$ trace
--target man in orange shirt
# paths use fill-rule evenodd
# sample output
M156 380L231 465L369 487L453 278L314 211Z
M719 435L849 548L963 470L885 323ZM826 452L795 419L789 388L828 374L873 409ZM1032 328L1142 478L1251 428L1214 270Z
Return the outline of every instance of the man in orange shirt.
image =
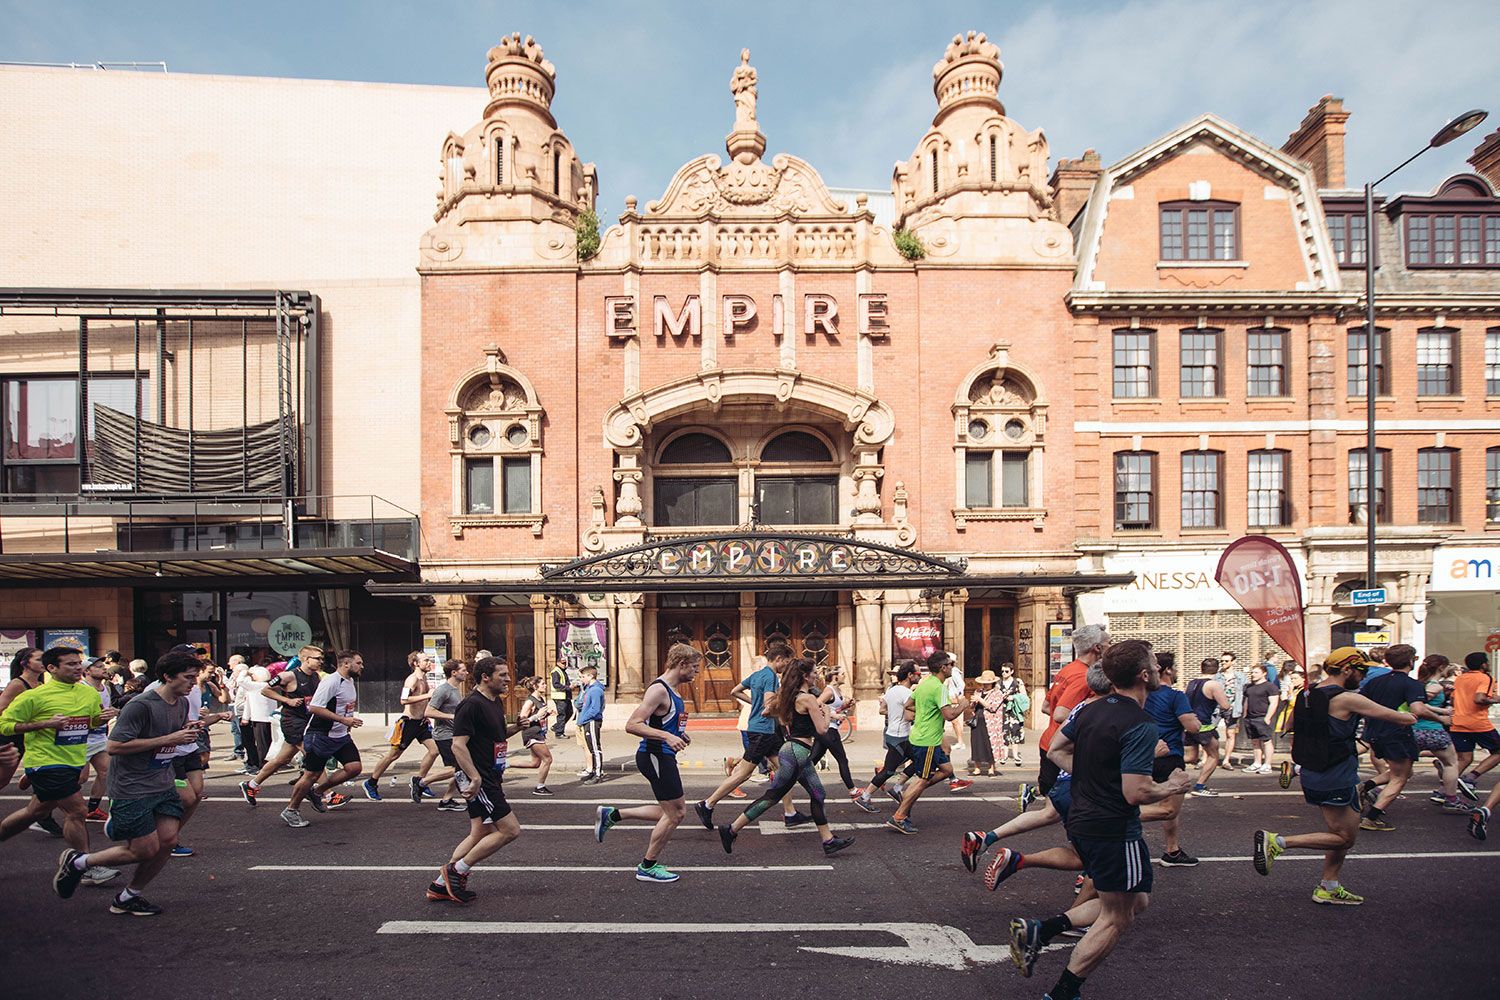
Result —
M1477 785L1478 777L1500 763L1500 738L1489 716L1489 706L1500 702L1494 695L1494 683L1487 654L1483 652L1471 652L1465 658L1465 669L1455 679L1451 733L1456 751L1459 772L1470 785ZM1472 762L1476 745L1486 748L1489 755L1485 761L1471 772L1467 770Z
M1043 702L1043 711L1048 715L1048 723L1039 741L1041 762L1036 786L1023 783L1018 800L1022 811L1040 795L1045 797L1058 777L1058 767L1049 758L1048 751L1052 737L1071 711L1090 696L1086 678L1088 668L1099 661L1112 641L1103 625L1080 625L1071 636L1076 658L1057 672Z

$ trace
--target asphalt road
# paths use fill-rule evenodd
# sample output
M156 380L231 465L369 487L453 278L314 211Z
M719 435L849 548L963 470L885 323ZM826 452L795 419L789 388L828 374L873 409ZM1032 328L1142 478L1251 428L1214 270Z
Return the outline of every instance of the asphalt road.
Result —
M61 843L30 831L0 846L0 934L7 943L0 997L340 998L413 997L784 997L811 992L917 998L1042 996L1062 969L1067 945L1043 956L1033 979L1023 979L1004 954L1004 927L1012 915L1048 916L1070 905L1072 877L1025 870L992 894L958 862L959 834L1015 815L1012 775L956 795L934 790L915 812L921 835L909 837L868 825L884 821L833 798L833 822L854 824L855 846L826 860L812 831L787 833L774 809L725 856L714 833L685 825L663 860L683 876L675 885L638 884L630 873L646 842L645 828L618 827L598 846L587 828L598 803L644 799L647 785L634 774L580 787L570 769L554 772L552 800L532 797L525 774L506 784L524 835L472 877L477 903L465 908L425 900L423 888L465 830L467 817L391 797L381 804L359 800L293 831L278 820L280 785L269 785L255 811L233 796L233 778L220 774L185 837L198 856L173 861L148 892L168 912L150 921L108 914L108 889L82 887L70 902L54 897L49 881ZM1188 801L1183 844L1205 862L1195 869L1158 869L1152 905L1084 990L1093 996L1191 998L1494 996L1500 985L1492 944L1500 885L1500 843L1479 844L1465 835L1463 818L1440 814L1423 800L1432 778L1424 773L1391 812L1396 833L1364 833L1343 881L1368 901L1357 909L1312 905L1317 863L1284 856L1269 879L1256 875L1247 859L1253 830L1262 825L1285 832L1315 829L1318 814L1269 778L1216 776L1221 798ZM1023 851L1062 843L1055 827L1017 839ZM706 792L715 778L708 769L689 775L689 795ZM727 800L717 814L731 819L748 800ZM6 809L18 806L12 787L0 799Z

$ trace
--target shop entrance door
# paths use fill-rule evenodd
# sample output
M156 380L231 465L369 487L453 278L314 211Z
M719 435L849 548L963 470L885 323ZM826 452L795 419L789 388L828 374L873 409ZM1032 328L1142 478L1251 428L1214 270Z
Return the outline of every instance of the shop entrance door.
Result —
M731 608L708 611L661 611L659 621L660 646L657 671L665 660L667 650L674 643L688 643L704 655L703 666L686 691L679 691L692 715L735 715L739 707L729 693L738 681L737 656L737 610Z
M760 644L762 649L770 642L778 639L790 645L795 656L810 658L818 667L828 664L849 666L838 661L837 644L836 613L834 609L785 609L761 610L758 617Z

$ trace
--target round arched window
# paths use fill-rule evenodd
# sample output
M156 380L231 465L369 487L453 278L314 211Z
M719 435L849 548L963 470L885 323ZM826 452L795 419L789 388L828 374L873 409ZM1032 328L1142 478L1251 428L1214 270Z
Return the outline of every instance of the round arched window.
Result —
M528 431L520 424L516 424L511 426L506 432L506 439L509 444L515 447L520 447L525 445L529 439Z
M468 434L468 439L471 444L477 447L483 447L489 444L492 439L492 433L488 428L482 425L477 425L470 430Z
M674 439L662 450L659 460L659 464L727 464L731 462L731 455L727 446L716 438L704 433L692 432L680 436Z
M760 457L763 462L786 463L824 463L833 461L833 457L828 448L822 441L813 435L802 431L792 431L781 434L766 444Z

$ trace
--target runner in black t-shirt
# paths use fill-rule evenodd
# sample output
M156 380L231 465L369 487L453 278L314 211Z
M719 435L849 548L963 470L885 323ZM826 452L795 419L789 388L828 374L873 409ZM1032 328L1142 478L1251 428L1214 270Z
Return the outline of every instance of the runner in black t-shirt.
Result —
M427 899L469 903L478 897L466 886L471 868L518 837L521 829L504 795L500 778L505 766L508 737L520 731L520 725L507 727L502 699L511 684L508 664L491 656L477 661L473 670L474 690L458 707L453 718L453 751L460 768L456 776L461 794L468 803L470 829L426 891Z
M244 801L253 807L262 784L278 771L290 764L297 753L301 751L307 725L311 717L308 706L321 680L325 656L320 648L308 645L298 652L296 665L290 665L260 691L262 696L280 705L280 725L283 737L283 746L276 756L266 762L255 776L238 784Z
M1359 793L1362 816L1360 828L1364 830L1389 832L1395 829L1384 813L1395 802L1411 776L1414 764L1420 753L1411 727L1373 718L1367 720L1364 737L1377 757L1387 763L1387 769L1375 779L1367 779L1360 784ZM1409 675L1417 657L1415 648L1406 644L1396 644L1386 650L1385 661L1390 671L1360 684L1359 692L1377 705L1443 724L1452 724L1452 710L1427 704L1426 686Z
M1140 831L1140 806L1184 792L1192 783L1185 771L1175 770L1163 784L1153 781L1153 759L1158 738L1156 724L1142 707L1148 692L1161 683L1149 642L1129 639L1111 646L1099 663L1116 692L1085 707L1053 737L1048 753L1058 767L1072 773L1072 804L1067 821L1068 835L1100 895L1048 920L1014 919L1010 926L1012 960L1028 977L1043 946L1071 927L1090 927L1073 952L1066 968L1049 995L1054 1000L1076 1000L1085 977L1104 961L1137 914L1146 908L1152 883L1151 856Z

